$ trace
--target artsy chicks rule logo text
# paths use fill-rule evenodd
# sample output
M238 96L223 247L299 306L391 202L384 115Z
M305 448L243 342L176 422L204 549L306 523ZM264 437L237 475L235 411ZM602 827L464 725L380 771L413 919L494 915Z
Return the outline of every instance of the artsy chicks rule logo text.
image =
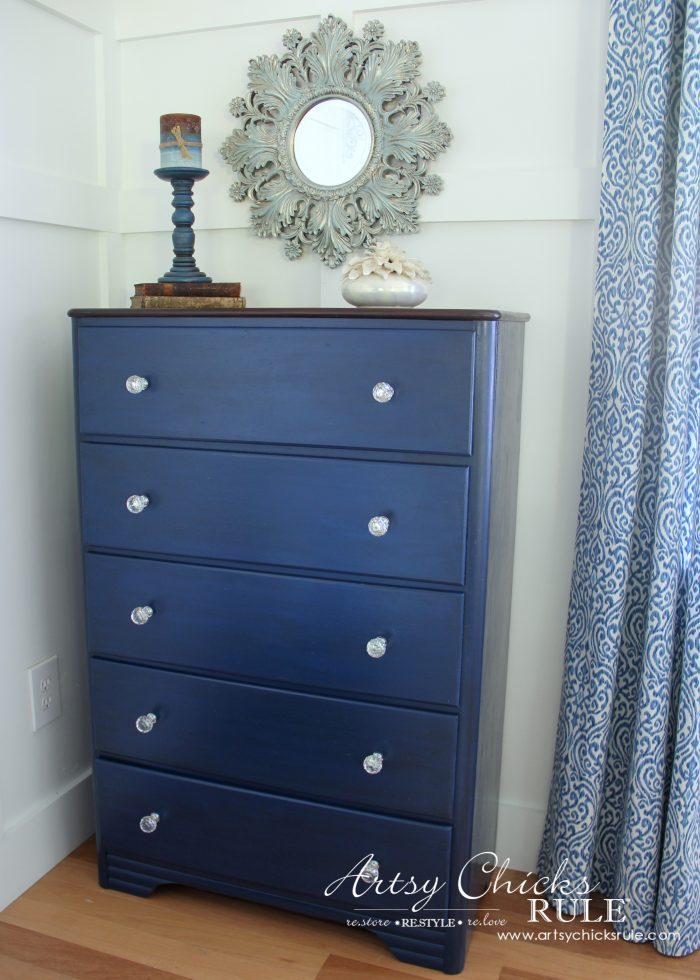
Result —
M584 922L603 922L614 923L624 921L624 899L604 899L604 912L591 916L591 895L599 886L590 884L585 877L572 879L567 875L568 861L564 860L553 876L536 877L532 874L526 875L524 880L515 882L508 879L509 858L500 862L495 852L482 852L472 857L462 868L457 881L458 892L468 902L477 902L488 893L497 897L499 892L522 895L529 904L530 922L541 921L551 922L555 918L564 923L580 916ZM413 899L410 910L417 913L427 908L436 896L447 889L447 882L438 877L422 879L398 872L388 879L381 878L379 863L371 852L362 858L343 875L330 883L324 890L325 897L331 897L344 886L350 885L353 897L360 899L370 894L380 897L401 897ZM489 881L480 893L472 894L469 885L475 878L474 871L481 871L480 879Z

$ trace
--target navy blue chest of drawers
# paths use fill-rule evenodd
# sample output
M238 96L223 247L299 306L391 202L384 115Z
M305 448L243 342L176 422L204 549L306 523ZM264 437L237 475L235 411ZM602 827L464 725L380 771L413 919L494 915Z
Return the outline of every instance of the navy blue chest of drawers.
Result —
M401 960L454 973L462 969L471 913L484 882L475 855L494 850L511 584L519 435L523 316L486 311L259 310L233 313L74 310L73 316L87 627L93 719L100 882L143 897L166 882L195 886L345 923L367 922Z

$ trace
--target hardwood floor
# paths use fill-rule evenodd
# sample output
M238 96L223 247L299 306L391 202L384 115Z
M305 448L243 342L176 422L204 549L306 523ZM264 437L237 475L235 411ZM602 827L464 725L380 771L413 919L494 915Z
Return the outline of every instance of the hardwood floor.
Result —
M436 978L443 974L399 963L371 934L203 892L174 887L162 888L147 900L98 887L94 843L88 841L0 914L0 979L5 980L163 980L170 978L201 980L402 980L413 977ZM524 938L500 939L495 926L477 927L469 951L463 976L476 980L697 980L700 976L700 953L679 960L660 956L651 946L591 939L538 941ZM531 930L523 897L500 893L483 904L500 907L511 931L522 933ZM577 923L556 926L563 933L601 928ZM509 879L517 883L524 876L512 871Z

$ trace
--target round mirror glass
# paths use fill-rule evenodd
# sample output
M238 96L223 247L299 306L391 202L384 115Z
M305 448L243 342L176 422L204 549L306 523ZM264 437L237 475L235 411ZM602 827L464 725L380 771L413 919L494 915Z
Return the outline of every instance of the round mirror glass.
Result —
M341 98L328 98L313 105L302 117L295 130L293 141L293 155L299 169L306 179L320 186L332 187L346 183L361 173L371 155L373 141L371 125L366 114L356 103Z

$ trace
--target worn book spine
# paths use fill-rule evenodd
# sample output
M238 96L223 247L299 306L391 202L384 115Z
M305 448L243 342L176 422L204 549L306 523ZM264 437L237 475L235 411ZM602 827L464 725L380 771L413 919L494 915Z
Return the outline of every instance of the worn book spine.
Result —
M141 283L134 286L136 296L176 296L180 297L201 296L206 297L215 296L239 297L241 292L241 282L232 283L170 282L156 282L154 283Z
M193 310L202 309L244 309L247 301L242 297L220 296L160 296L136 295L131 298L131 309L189 309Z

